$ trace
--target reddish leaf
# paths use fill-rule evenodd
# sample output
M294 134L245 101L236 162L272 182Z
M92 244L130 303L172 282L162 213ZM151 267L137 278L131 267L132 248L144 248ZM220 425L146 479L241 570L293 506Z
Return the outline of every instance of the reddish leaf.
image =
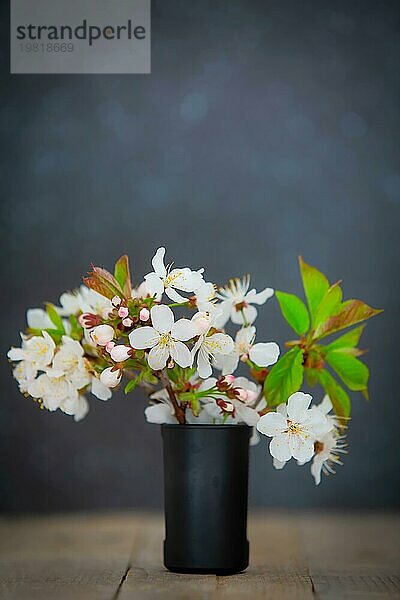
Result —
M324 323L319 326L315 337L319 339L370 318L384 311L372 308L360 300L353 299L345 302L341 305L341 308L337 314L328 318Z
M88 273L88 277L84 278L84 283L90 288L99 293L107 298L112 299L114 295L124 296L124 294L115 278L107 270L92 265L92 271Z

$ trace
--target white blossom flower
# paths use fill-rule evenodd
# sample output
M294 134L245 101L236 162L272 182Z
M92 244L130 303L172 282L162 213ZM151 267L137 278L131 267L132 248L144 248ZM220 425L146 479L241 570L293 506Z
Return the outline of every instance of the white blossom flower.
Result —
M279 412L270 412L260 418L257 424L257 428L259 432L272 438L269 448L272 456L279 461L286 462L292 457L304 463L309 461L314 453L314 443L318 436L323 435L332 429L332 425L323 413L318 408L308 409L313 397L302 392L296 392L289 397L287 405L287 418Z
M274 293L273 288L266 288L262 291L257 293L255 289L249 290L250 280L250 276L246 276L242 279L231 279L228 285L219 289L216 295L222 301L219 305L222 312L216 323L217 328L223 328L230 317L232 322L237 324L248 325L253 323L257 315L257 310L252 304L263 305Z
M112 397L112 393L109 387L103 384L96 376L92 375L91 382L91 393L100 400L105 401Z
M39 370L42 370L48 366L52 361L55 349L55 343L49 334L45 331L43 331L41 336L34 336L27 339L23 339L21 348L11 348L8 352L7 356L12 361L18 361L25 360L33 365L33 367Z
M199 337L192 350L192 355L193 361L197 352L197 370L200 377L205 379L211 376L212 372L211 361L216 359L221 356L230 354L234 347L234 343L232 339L229 335L219 332L208 335L213 323L215 317L209 313L199 313L191 319L198 331L205 330Z
M54 357L52 364L53 368L63 373L67 380L73 384L77 389L81 389L91 382L91 377L86 367L84 359L84 350L80 343L67 336L62 336L62 342Z
M114 337L115 333L113 327L104 323L103 325L99 325L94 328L90 333L91 338L94 343L100 346L106 346L108 342L112 341Z
M174 315L172 311L168 306L162 305L156 305L151 310L152 327L148 326L144 326L134 330L129 335L129 340L132 347L136 349L150 349L148 356L148 364L154 370L162 370L166 365L170 356L178 365L184 368L192 365L192 357L189 349L183 342L189 340L197 335L197 331L195 326L189 319L180 319L174 323Z
M157 402L146 407L145 414L146 419L149 423L162 424L166 423L173 424L178 423L172 403L169 398L167 391L165 389L161 389L150 396L150 399Z
M68 398L75 398L78 394L76 388L69 382L66 379L62 372L54 369L47 369L45 373L40 374L35 380L28 385L27 393L34 398L42 399L44 407L50 411L54 411L58 409L61 403Z
M165 248L161 247L156 252L152 260L152 264L154 271L145 276L145 280L147 288L152 296L155 295L156 299L160 301L164 291L169 298L174 302L186 302L188 299L179 294L176 290L187 292L193 292L200 284L204 280L201 271L193 271L188 268L179 268L171 269L171 265L166 269L164 262Z
M37 374L37 370L30 361L22 360L14 367L13 371L13 375L19 385L19 388L22 393L26 393L28 386L35 378Z
M49 328L54 328L54 325L51 320L47 313L44 309L38 308L27 309L26 316L27 324L29 328L34 329L39 329L41 330Z
M83 394L77 394L79 395L68 397L62 401L59 406L60 410L66 414L74 417L75 422L82 420L86 415L88 413L89 407L87 400Z
M108 367L101 372L100 378L100 382L105 386L109 388L116 387L120 382L122 378L122 373L120 369L114 369L114 367Z
M311 467L311 473L317 486L321 481L321 472L327 475L335 473L334 467L343 464L339 455L347 453L345 441L345 435L340 435L340 423L335 415L328 415L333 407L329 396L326 394L321 403L315 407L327 416L328 421L333 425L332 429L323 435L317 438L314 446L315 452Z
M146 281L144 281L136 288L132 288L131 296L134 300L135 299L145 298L152 295Z
M345 449L346 445L344 442L345 436L340 436L337 430L334 430L327 433L315 442L315 453L311 467L311 473L317 486L321 481L321 473L327 474L335 474L334 466L343 464L340 458L340 454L344 454L348 452Z
M216 361L216 367L222 370L222 375L232 374L237 368L240 360L245 360L248 358L259 367L267 367L273 364L278 360L280 352L279 346L275 342L259 343L254 343L256 333L256 329L253 325L240 329L237 333L235 339L235 343L233 351L228 355L222 357Z
M212 311L215 306L216 299L216 286L210 282L206 282L202 281L193 291L195 296L196 301L196 305L199 311Z

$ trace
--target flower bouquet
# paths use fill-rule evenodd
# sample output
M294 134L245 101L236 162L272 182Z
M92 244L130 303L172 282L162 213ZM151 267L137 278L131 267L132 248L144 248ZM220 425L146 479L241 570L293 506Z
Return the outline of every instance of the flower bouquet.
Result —
M162 424L164 447L166 520L165 563L172 570L197 572L237 572L247 566L246 530L248 445L257 443L260 433L270 438L269 448L275 468L281 469L292 458L300 464L311 462L311 472L317 485L321 482L321 473L332 473L345 449L344 439L351 406L347 388L368 397L369 368L359 359L364 351L357 348L365 323L327 342L326 337L365 321L380 312L357 299L343 301L340 281L331 285L322 273L299 258L300 269L307 305L295 295L279 291L275 293L284 317L297 336L285 344L286 352L281 354L277 342L256 342L256 310L274 295L274 290L268 287L258 292L250 286L250 277L231 279L226 286L218 286L205 280L203 269L178 268L165 264L165 248L160 247L152 259L152 269L138 287L132 287L128 256L123 256L117 261L113 274L102 268L94 266L78 290L61 294L59 306L47 303L45 309L37 308L27 310L27 331L21 334L22 347L9 349L8 355L21 392L49 411L61 410L79 422L88 412L88 392L103 401L110 400L113 390L123 385L126 394L141 386L149 400L144 413L148 422ZM304 379L311 388L318 384L325 390L322 402L311 406L312 396L301 391ZM201 516L203 503L207 504L207 521ZM210 527L210 509L214 515L215 527ZM231 336L227 327L229 321L236 330Z

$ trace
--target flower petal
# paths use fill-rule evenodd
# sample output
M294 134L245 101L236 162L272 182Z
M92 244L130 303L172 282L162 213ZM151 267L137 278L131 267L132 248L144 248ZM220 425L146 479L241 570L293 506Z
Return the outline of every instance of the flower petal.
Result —
M282 462L286 462L290 459L292 455L289 446L288 434L281 434L272 438L269 447L270 452L273 457L274 458Z
M308 462L312 458L314 454L314 442L313 438L309 437L304 437L300 435L289 435L289 447L292 455L295 459L304 463Z
M222 333L216 333L204 338L204 344L208 352L214 355L220 354L227 355L231 353L234 349L234 342L230 336Z
M193 361L191 353L188 347L183 343L179 341L173 341L170 345L170 349L171 355L177 364L184 368L191 366Z
M295 392L288 398L287 407L287 412L290 419L297 422L303 417L305 412L308 408L312 400L312 396L308 394L301 392Z
M144 412L145 412L146 420L151 423L160 424L167 423L172 424L177 423L177 420L168 404L160 403L160 404L152 405L147 407Z
M253 326L246 326L248 327L243 327L238 331L236 335L235 340L236 345L241 346L246 346L250 347L253 340L254 340L256 333L256 328Z
M223 301L216 305L217 312L215 319L214 324L216 328L221 329L225 326L231 314L232 302L228 300L229 301Z
M104 385L97 377L93 376L91 383L91 393L99 399L105 401L112 397L112 393L111 389Z
M249 354L250 359L259 367L266 367L271 365L277 362L280 352L279 346L274 342L270 342L266 343L257 343L250 349Z
M165 253L166 251L164 247L159 247L161 248L158 248L152 260L152 265L155 272L161 279L165 278L167 272L165 267L164 262Z
M145 349L150 348L154 346L158 343L159 338L159 334L153 327L146 326L133 330L129 335L129 341L132 348L139 349Z
M239 362L239 356L235 351L227 355L222 355L220 354L215 357L215 364L216 368L221 370L223 376L234 373L238 366Z
M212 372L212 368L210 362L210 358L207 352L201 347L199 352L197 362L197 370L199 375L202 379L206 379L211 376Z
M287 422L283 415L279 413L275 412L270 412L260 418L257 424L257 428L259 432L265 435L270 436L276 436L281 433L287 429Z
M320 456L315 456L312 463L311 468L311 474L313 477L316 485L319 485L321 481L321 474L323 463L323 461L318 457Z
M151 369L156 371L164 369L166 365L167 361L169 357L169 350L166 346L155 345L150 351L148 357L148 363Z
M151 296L156 296L156 300L161 300L162 295L164 291L164 286L163 282L160 278L156 273L150 273L145 276L145 284L147 293Z
M187 298L184 297L177 292L171 287L165 287L165 292L169 299L170 299L174 302L180 303L187 302Z
M231 315L231 319L233 323L238 324L242 324L246 323L250 324L254 322L257 316L257 310L253 305L249 305L244 307L242 311L237 311L235 307L232 308ZM243 315L242 314L243 311Z
M281 461L275 458L273 460L273 465L275 469L280 470L286 465L286 461Z
M160 333L165 333L170 332L174 323L174 315L172 311L168 306L164 305L156 305L150 311L152 322L154 329Z
M46 312L42 309L38 308L28 309L26 314L27 324L29 328L36 329L54 328L54 325L49 317Z
M20 361L25 359L26 357L26 352L21 348L15 348L13 347L8 351L7 356L11 361Z
M197 335L198 335L197 328L194 322L190 320L182 318L177 321L172 327L171 334L173 338L181 341L185 341L189 340Z
M265 288L265 289L257 293L255 289L250 290L247 294L245 298L247 302L256 304L260 305L264 304L268 299L274 295L274 290L271 288Z
M235 411L237 414L238 420L243 422L250 426L256 426L260 418L260 417L256 410L243 404L243 403L237 400L232 400L235 407Z
M317 405L317 408L322 411L326 416L332 409L333 408L332 403L328 395L325 395L323 399L319 405Z

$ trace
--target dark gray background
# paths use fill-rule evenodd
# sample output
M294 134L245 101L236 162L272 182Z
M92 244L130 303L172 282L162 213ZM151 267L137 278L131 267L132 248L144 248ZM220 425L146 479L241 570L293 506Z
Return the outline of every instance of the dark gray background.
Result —
M0 177L2 191L1 344L3 356L24 325L24 310L47 300L56 301L63 289L76 287L91 262L109 267L120 254L129 252L137 279L147 272L154 249L164 243L178 264L207 267L208 278L220 282L232 275L251 272L253 284L301 293L297 254L325 271L332 281L343 278L346 297L358 297L387 311L369 324L362 345L372 349L365 359L372 371L370 404L355 393L349 435L350 453L338 473L315 488L307 467L291 465L279 473L273 470L265 439L252 453L250 497L253 505L382 507L398 505L398 439L400 411L398 393L398 310L399 304L398 251L400 192L398 82L398 2L198 1L153 2L151 76L10 76L6 46L3 42L0 123L3 155ZM92 398L89 416L77 425L68 416L40 411L33 402L20 395L5 358L1 363L2 389L0 416L1 508L10 512L161 505L162 475L159 427L146 424L143 418L144 399L139 392L127 397L119 393L107 404ZM260 339L284 341L291 335L273 299L263 308L258 324ZM7 39L7 18L4 14L2 40Z

